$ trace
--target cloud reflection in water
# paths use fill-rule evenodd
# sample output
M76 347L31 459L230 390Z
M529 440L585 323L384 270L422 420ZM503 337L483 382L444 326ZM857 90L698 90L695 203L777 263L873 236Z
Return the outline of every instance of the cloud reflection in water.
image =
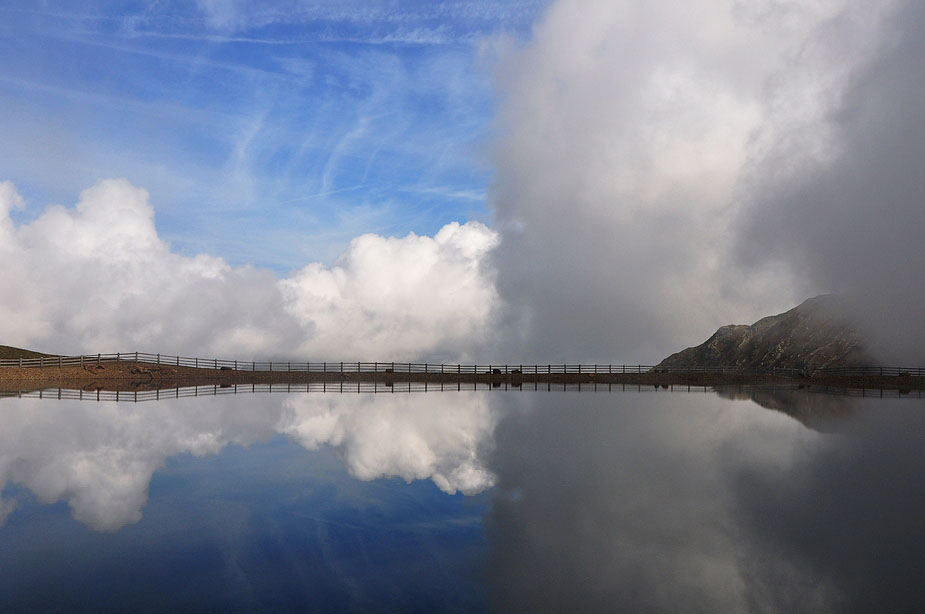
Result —
M773 404L794 416L711 395L648 394L616 395L536 395L531 413L501 412L490 464L498 477L486 523L491 549L486 576L495 608L502 611L606 611L685 612L874 611L876 603L891 604L883 611L908 611L925 597L916 573L925 564L925 540L921 520L925 513L920 477L925 474L923 403L920 399L879 401L800 394L778 395ZM823 431L807 429L800 422L815 408L824 410L813 418Z
M468 392L442 395L239 395L214 398L167 400L151 404L6 399L1 403L3 427L0 431L0 485L22 484L44 504L66 499L76 519L97 530L110 531L141 519L152 475L169 457L186 453L198 456L217 453L229 444L247 445L267 441L279 432L311 450L325 444L333 447L353 476L366 480L395 475L406 480L431 479L445 492L475 494L492 485L493 476L482 463L481 449L493 429L495 418L485 396ZM12 511L14 500L0 502L0 521Z
M875 603L900 612L925 599L914 572L922 567L925 539L919 519L925 514L919 476L925 473L925 457L919 447L925 433L922 399L869 400L817 395L802 391L731 391L720 395L649 390L643 393L500 393L235 395L137 404L11 400L0 402L4 427L0 434L0 481L29 488L41 502L67 501L78 520L97 530L114 530L140 519L152 477L169 457L190 453L223 468L203 476L197 489L215 480L215 508L266 509L267 525L241 527L230 541L269 542L286 555L279 572L296 578L309 555L322 557L311 577L337 580L337 565L354 565L351 543L372 547L380 530L390 534L363 582L383 584L375 569L402 568L417 582L442 568L421 569L420 551L438 562L461 535L482 535L477 520L483 512L488 551L466 563L478 567L489 603L502 611L690 611L694 612L869 611ZM282 470L271 460L243 462L271 448L260 444L231 454L229 444L251 445L275 439L315 449L362 481L394 475L407 481L428 479L445 493L483 493L489 508L464 516L473 525L452 538L455 513L435 512L450 497L434 489L409 530L394 531L381 510L423 485L377 483L324 519L350 520L330 539L320 533L297 548L287 543L326 497L344 491L272 480ZM182 516L184 497L194 497L188 484L145 514L173 514L186 532L204 518ZM262 561L273 553L236 549L236 556L263 592ZM289 515L271 511L303 496L307 487L315 497ZM2 505L11 534L17 490ZM242 484L231 496L218 486L231 479ZM323 557L328 545L340 552L336 566ZM411 553L402 540L419 540L422 550ZM125 529L151 532L156 520ZM367 497L377 489L390 492L387 498ZM170 462L165 473L183 481ZM238 464L218 463L233 456Z

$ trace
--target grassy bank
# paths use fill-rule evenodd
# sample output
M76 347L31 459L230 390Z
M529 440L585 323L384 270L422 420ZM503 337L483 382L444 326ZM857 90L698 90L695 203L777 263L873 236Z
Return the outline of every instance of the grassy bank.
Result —
M0 345L0 359L36 358L54 356L51 354L47 354L43 353L10 346Z

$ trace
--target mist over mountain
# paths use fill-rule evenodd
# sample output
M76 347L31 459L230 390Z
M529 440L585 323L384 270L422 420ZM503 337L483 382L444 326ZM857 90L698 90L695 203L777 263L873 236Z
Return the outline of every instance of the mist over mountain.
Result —
M806 297L827 293L850 294L870 352L885 364L923 364L925 277L916 270L925 259L922 158L925 154L925 126L920 117L925 86L925 3L903 0L872 3L840 2L672 3L561 0L536 22L530 44L503 49L495 68L499 100L491 200L501 241L492 256L497 268L499 294L521 326L522 337L508 341L509 354L616 362L656 360L728 322L753 322L765 314L780 313Z
M778 368L812 369L839 366L870 366L878 363L867 351L865 338L855 325L851 312L851 301L839 295L821 295L807 300L787 312L763 318L750 325L729 325L721 327L704 343L673 354L659 363L658 368L679 368L729 366L760 370Z

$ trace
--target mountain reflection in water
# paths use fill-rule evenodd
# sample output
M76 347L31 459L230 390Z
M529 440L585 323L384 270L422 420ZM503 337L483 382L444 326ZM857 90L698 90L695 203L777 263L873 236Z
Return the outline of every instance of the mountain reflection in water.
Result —
M925 473L925 400L827 396L804 390L741 389L689 394L650 389L648 393L550 394L475 391L428 394L305 394L204 396L139 403L0 398L0 604L5 608L119 608L411 610L668 611L911 611L925 599L916 571L923 567L925 501L919 477Z

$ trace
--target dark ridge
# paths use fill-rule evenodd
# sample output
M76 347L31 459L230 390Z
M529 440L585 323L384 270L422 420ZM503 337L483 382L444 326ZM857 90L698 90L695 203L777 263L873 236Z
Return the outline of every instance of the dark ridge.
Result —
M663 360L656 368L689 368L731 366L747 369L791 368L808 370L831 367L875 366L879 364L867 351L863 338L851 322L845 300L837 295L821 295L807 300L798 306L784 313L763 318L751 325L730 325L721 327L703 344L680 351Z
M10 346L0 345L0 359L34 358L48 357L53 355L14 347Z

